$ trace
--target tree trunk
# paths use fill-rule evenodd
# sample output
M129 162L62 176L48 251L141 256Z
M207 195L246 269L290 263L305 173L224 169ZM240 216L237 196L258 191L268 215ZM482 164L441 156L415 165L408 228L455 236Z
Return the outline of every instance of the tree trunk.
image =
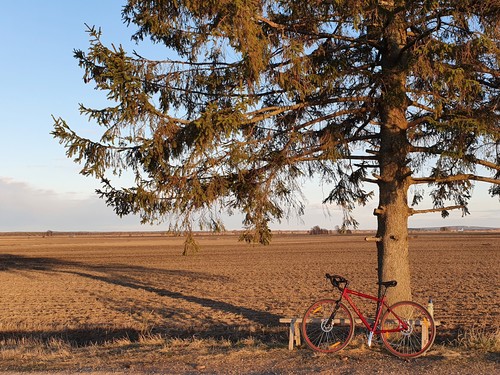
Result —
M409 211L407 199L407 194L410 183L411 171L408 166L409 143L407 137L407 127L406 112L408 105L408 100L406 94L406 74L407 64L404 53L401 49L406 43L406 32L403 20L396 17L385 20L384 38L384 48L382 52L382 89L380 105L381 122L379 160L380 166L379 191L380 195L378 208L375 212L378 218L378 227L377 236L381 240L377 242L378 258L378 276L380 281L396 280L398 284L396 288L390 288L387 295L390 303L411 298L408 232L408 223Z
M408 178L409 171L406 166L404 146L406 140L404 136L398 133L405 133L394 129L386 129L381 133L389 133L384 135L381 150L382 157L381 168L381 179L379 183L379 208L375 211L378 218L378 227L377 236L381 240L377 242L378 258L378 277L380 281L396 280L398 284L396 288L390 288L387 293L390 304L400 300L411 300L408 230L408 220L409 212L407 200L407 193L409 185Z
M410 183L411 170L407 167L407 159L409 148L406 132L407 123L404 114L405 105L398 108L391 108L384 112L384 119L380 134L381 138L381 145L379 158L381 175L379 181L379 206L375 213L378 218L378 226L377 237L381 240L377 242L378 258L378 277L380 282L395 279L398 283L397 287L388 289L388 297L390 304L402 300L411 300L408 230L409 209L407 199L407 194Z

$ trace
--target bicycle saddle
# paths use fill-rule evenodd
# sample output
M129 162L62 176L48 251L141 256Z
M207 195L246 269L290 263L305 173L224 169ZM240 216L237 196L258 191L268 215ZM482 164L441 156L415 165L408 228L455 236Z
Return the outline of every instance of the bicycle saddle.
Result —
M391 281L378 282L378 285L381 285L387 287L385 288L394 287L397 285L397 281L393 280L389 280Z

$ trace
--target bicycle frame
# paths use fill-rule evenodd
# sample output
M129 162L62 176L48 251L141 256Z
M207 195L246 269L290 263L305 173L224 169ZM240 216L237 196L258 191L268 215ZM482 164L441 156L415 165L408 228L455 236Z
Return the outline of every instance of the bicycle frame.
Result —
M380 335L382 344L393 354L402 358L413 358L423 355L433 344L436 334L434 319L425 307L413 301L399 301L390 306L386 300L386 293L389 288L397 285L396 281L392 280L379 283L381 290L379 297L377 297L348 288L349 281L341 276L326 274L326 278L331 282L332 286L340 291L339 299L326 298L316 301L306 310L301 326L301 332L308 346L315 351L326 353L337 352L345 348L353 337L357 320L362 322L368 333L368 346L371 346L374 333ZM376 312L373 320L367 318L356 304L355 296L359 298L377 303ZM353 319L354 315L360 319Z
M385 295L379 298L363 293L345 287L342 291L342 295L338 302L339 304L342 299L345 299L351 307L367 329L371 334L378 334L395 332L399 332L408 329L408 324L404 321L395 313L391 310L385 299ZM350 295L352 295L378 302L377 303L377 309L375 318L373 322L373 326L371 326L367 318L363 314L352 299L351 299ZM380 319L383 311L383 307L387 308L388 310L392 312L394 316L398 321L400 327L393 329L388 329L382 330L377 328Z

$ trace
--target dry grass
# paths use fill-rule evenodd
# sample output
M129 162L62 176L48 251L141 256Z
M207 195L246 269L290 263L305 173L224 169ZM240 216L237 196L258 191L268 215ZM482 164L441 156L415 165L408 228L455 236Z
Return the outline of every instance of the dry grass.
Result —
M462 347L468 350L477 350L483 352L500 352L500 328L473 327L464 330L458 334L457 341L459 347Z
M354 288L374 294L376 290L375 252L372 244L366 243L361 236L323 236L289 235L276 236L270 247L253 247L239 243L235 237L206 236L201 238L201 252L187 257L182 257L183 239L156 235L142 236L87 236L0 236L0 282L2 286L2 308L0 312L0 370L35 371L132 371L169 369L171 373L222 372L242 372L250 366L255 369L273 368L281 374L296 366L314 373L330 367L332 359L340 369L348 357L362 363L363 358L381 354L385 361L389 355L380 348L366 349L364 335L360 332L341 357L316 356L308 350L287 352L287 328L279 325L278 318L285 316L300 316L313 300L330 294L322 276L327 272L339 273L350 279ZM414 294L416 300L425 304L428 297L434 298L436 319L446 323L439 328L437 346L453 342L465 350L498 353L500 308L498 298L499 283L500 234L451 234L419 235L411 241ZM367 312L375 310L369 306Z

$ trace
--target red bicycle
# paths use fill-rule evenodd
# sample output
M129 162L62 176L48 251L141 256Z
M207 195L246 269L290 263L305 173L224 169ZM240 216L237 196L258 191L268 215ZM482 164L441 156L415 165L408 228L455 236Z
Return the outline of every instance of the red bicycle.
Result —
M338 300L328 299L319 300L307 309L302 321L301 330L304 339L308 346L317 352L331 353L339 351L346 347L354 335L355 322L351 310L341 301L346 300L368 331L368 346L371 346L374 333L380 335L384 345L394 355L404 358L414 358L422 355L432 346L436 334L435 323L431 314L420 304L410 301L402 301L389 306L386 301L386 293L388 288L396 286L397 281L388 281L379 283L382 288L381 298L374 297L348 288L349 281L341 276L326 274L326 278L342 293ZM351 295L371 300L377 302L376 316L371 325L368 320L352 300Z

